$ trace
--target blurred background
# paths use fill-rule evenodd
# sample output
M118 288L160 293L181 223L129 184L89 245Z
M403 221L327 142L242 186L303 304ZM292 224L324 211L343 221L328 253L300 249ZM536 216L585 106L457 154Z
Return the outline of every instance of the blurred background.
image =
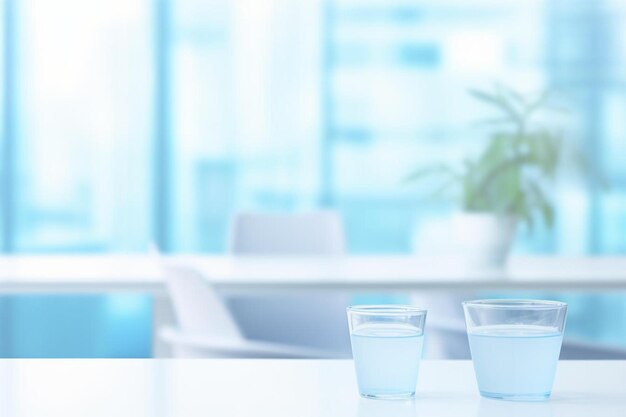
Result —
M568 109L565 135L577 144L611 187L606 191L593 181L562 175L551 191L555 209L555 227L518 228L512 255L625 255L626 249L626 0L475 0L409 0L0 0L0 250L5 254L145 253L152 244L165 253L225 253L228 249L230 221L240 211L298 212L323 208L336 210L344 220L348 254L427 254L446 243L438 228L459 208L452 202L430 198L423 184L406 184L402 179L417 168L441 161L459 161L482 145L486 134L475 122L489 116L491 110L470 97L467 90L502 83L522 92L535 93L555 88ZM3 295L0 299L0 356L75 356L148 357L152 355L152 298L148 295ZM626 348L626 295L617 293L524 294L572 301L567 332L591 343L602 342ZM406 295L382 294L367 299L406 302Z

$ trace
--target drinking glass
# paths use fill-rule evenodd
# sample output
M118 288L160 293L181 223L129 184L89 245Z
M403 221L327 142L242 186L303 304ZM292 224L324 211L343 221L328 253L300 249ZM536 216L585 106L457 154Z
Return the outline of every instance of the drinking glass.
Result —
M488 398L523 401L538 401L548 399L550 396L561 347L567 307L565 303L554 301L530 300L477 300L463 302L466 323L471 353L478 385L481 395Z
M363 397L378 399L405 399L414 397L416 388L420 360L422 352L426 310L414 306L392 305L362 305L348 307L347 311L351 338L352 350L360 393Z

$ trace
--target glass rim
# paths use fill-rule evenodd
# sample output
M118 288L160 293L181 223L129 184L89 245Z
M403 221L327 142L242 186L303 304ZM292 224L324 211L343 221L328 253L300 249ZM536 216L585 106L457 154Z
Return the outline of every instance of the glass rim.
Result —
M347 313L352 313L372 315L418 315L427 313L427 309L411 305L387 304L379 304L377 305L354 305L346 307Z
M549 300L523 299L482 299L478 300L462 301L463 306L493 309L509 309L538 310L562 309L567 307L567 303L559 301Z

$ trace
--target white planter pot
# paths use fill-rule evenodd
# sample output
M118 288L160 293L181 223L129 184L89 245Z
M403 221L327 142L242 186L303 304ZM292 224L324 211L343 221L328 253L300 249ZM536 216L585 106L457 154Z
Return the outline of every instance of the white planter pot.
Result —
M501 216L490 213L481 213L463 212L455 215L452 220L451 236L455 252L470 266L476 268L502 268L506 262L515 233L517 222L515 216Z

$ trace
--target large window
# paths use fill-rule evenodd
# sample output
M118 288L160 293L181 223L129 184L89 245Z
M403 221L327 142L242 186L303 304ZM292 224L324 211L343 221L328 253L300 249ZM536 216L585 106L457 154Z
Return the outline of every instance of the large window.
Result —
M252 0L200 2L193 0L173 1L171 45L172 183L172 213L168 220L172 233L167 246L174 250L225 251L230 218L237 210L295 210L315 207L320 204L320 140L322 136L320 112L321 63L320 59L320 3L309 1L256 1Z
M24 252L130 251L144 249L151 232L151 173L153 125L154 77L152 4L147 0L113 1L92 1L60 0L52 2L33 0L12 0L14 29L6 41L14 51L8 64L15 75L11 82L10 123L15 127L3 141L11 143L11 185L2 196L9 202L2 208L9 211L10 227L6 228L7 251Z
M626 8L623 1L599 2L544 0L501 2L485 0L470 3L459 1L243 0L180 0L78 1L4 0L2 38L2 143L1 234L6 252L108 252L143 251L153 242L170 251L225 251L230 217L238 210L300 210L322 206L340 209L347 224L349 247L354 252L407 252L420 247L420 233L453 210L453 206L434 202L400 180L414 167L434 161L458 159L480 143L481 132L471 125L486 112L466 94L467 89L501 82L529 92L553 87L564 91L574 122L571 132L613 185L608 193L583 182L566 181L555 191L558 213L555 230L538 230L532 235L519 231L518 251L554 253L614 253L626 250L626 237L620 232L626 224L626 183L620 156L626 149L626 114L624 21Z

